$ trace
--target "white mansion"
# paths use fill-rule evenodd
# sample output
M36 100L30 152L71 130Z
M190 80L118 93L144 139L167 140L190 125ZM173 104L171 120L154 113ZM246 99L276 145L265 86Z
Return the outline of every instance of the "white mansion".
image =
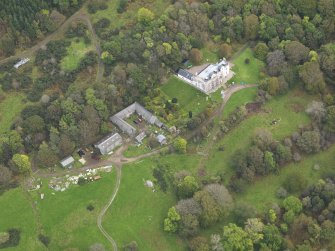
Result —
M221 86L225 87L225 83L233 76L233 72L230 71L230 66L226 59L222 59L221 61L215 64L208 64L201 67L193 67L199 69L199 72L197 72L191 68L190 70L180 69L178 70L177 75L178 77L206 94L209 94L217 90Z

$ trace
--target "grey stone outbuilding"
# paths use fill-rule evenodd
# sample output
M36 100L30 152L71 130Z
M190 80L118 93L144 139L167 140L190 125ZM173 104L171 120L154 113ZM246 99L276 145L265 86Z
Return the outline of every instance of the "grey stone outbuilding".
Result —
M122 145L122 137L117 133L113 134L110 134L105 137L95 144L94 146L100 150L100 153L104 155L109 153L119 146Z

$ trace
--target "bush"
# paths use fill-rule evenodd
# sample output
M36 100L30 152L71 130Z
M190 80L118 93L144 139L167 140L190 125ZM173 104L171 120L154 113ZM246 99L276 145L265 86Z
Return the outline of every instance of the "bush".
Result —
M81 177L79 177L78 181L78 185L80 185L81 186L86 184L87 182L87 180L85 178Z
M3 243L0 243L0 249L4 248L13 247L17 246L19 244L20 240L20 230L16 229L12 228L14 229L10 229L7 231L9 235L9 237L7 241Z
M92 204L88 204L90 205L87 205L86 209L89 211L93 211L94 210L94 206Z
M277 197L279 198L283 198L287 197L287 190L285 188L281 187L277 190Z
M119 5L118 3L117 11L118 13L122 13L126 11L129 0L119 0Z
M10 237L8 232L0 232L0 245L3 243L7 242L9 240L9 236Z
M305 177L299 173L298 172L294 172L294 173L288 175L288 176L285 181L284 180L283 186L288 192L293 193L299 192L306 188L307 184L307 181Z
M136 241L133 241L123 247L123 250L126 251L137 251L138 249L138 245Z
M48 246L50 242L50 241L49 237L42 234L40 234L39 233L38 238L47 248Z

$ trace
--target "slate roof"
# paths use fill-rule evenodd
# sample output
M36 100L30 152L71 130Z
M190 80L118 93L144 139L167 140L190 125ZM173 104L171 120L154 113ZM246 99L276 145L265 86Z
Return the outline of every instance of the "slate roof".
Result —
M73 163L75 161L73 157L71 156L70 156L66 158L61 161L60 160L60 164L63 166L61 167L66 167Z
M95 144L95 147L99 148L100 150L107 149L110 145L114 144L118 141L122 140L122 137L117 133L113 134L110 134L105 137Z
M166 137L164 135L160 134L157 136L157 140L161 145L166 139Z
M219 62L220 63L212 64L207 67L201 72L200 72L198 76L204 80L206 81L210 79L211 79L212 75L220 71L222 67L227 65L227 61L224 59Z
M193 80L194 75L191 73L183 69L179 69L177 73L177 74L190 80Z
M146 136L145 132L142 132L138 135L137 135L135 139L140 143L142 142L142 141Z

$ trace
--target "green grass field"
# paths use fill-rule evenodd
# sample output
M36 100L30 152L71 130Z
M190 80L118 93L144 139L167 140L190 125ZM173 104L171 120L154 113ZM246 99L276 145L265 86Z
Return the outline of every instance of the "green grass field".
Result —
M311 121L305 112L304 112L307 105L313 97L299 90L293 90L288 94L283 96L277 97L266 103L264 107L264 111L253 115L246 119L238 126L230 132L214 146L214 151L210 155L209 160L205 163L210 173L214 173L220 170L224 170L227 174L227 181L233 172L230 168L230 160L235 151L239 149L244 149L250 145L252 136L257 128L263 128L272 132L275 139L280 140L287 136L298 129L299 125L306 125ZM252 92L250 93L236 93L237 97L242 96L240 100L239 100L232 99L233 103L227 103L229 109L233 110L233 107L239 104L239 101L243 104L247 102L247 100L249 94L252 102ZM276 125L271 125L272 119L280 119L280 122ZM218 151L218 147L223 145L226 149L222 152Z
M63 192L57 192L53 195L53 191L47 187L47 181L42 181L45 185L39 190L35 192L31 192L31 197L27 196L21 188L11 190L0 196L0 209L1 213L0 222L0 232L12 227L21 229L21 240L19 246L9 250L47 250L40 242L37 238L39 231L37 231L37 221L42 227L40 231L50 238L49 250L66 250L72 248L78 248L76 250L88 250L89 246L95 243L102 243L108 251L112 248L109 243L103 236L98 229L96 222L99 212L106 203L111 195L114 188L116 175L114 171L111 173L102 175L102 179L98 181L81 186L74 186ZM85 208L91 203L95 208L93 211L89 211ZM38 213L34 214L31 204L34 202ZM40 198L40 193L44 193L45 197L42 201Z
M130 165L123 166L122 173L121 185L117 196L112 206L104 219L103 224L106 229L116 241L121 251L122 246L132 241L136 241L140 250L152 251L163 250L175 250L173 251L185 250L183 242L174 235L170 235L164 232L162 227L162 223L167 211L175 202L174 197L169 193L166 194L158 190L153 191L144 185L145 180L153 180L152 173L152 169L156 163L150 159L146 159Z
M285 167L280 170L280 175L272 175L265 177L253 184L247 187L246 192L236 197L237 201L243 201L249 203L259 210L267 209L272 203L277 203L281 200L276 197L276 193L279 187L281 187L284 181L288 175L294 172L298 172L307 179L309 184L313 184L320 179L323 172L329 170L333 170L334 166L335 158L335 146L333 146L325 151L317 154L304 157L301 162L297 163L293 163ZM320 170L316 171L313 168L315 164L320 164Z
M21 93L6 93L8 94L3 94L5 95L5 99L1 101L0 102L0 134L5 132L9 130L15 118L19 115L21 111L26 105L23 101L24 97L25 96Z
M241 106L253 101L257 94L257 88L255 87L253 88L249 88L240 90L239 92L235 93L230 97L229 101L225 106L223 112L223 118L227 118L230 113L234 111L237 107Z
M151 151L147 144L147 141L145 140L142 145L138 146L134 145L130 145L126 151L124 152L124 156L126 157L130 157L139 156L139 155L147 153Z
M203 93L192 87L175 76L171 76L165 84L161 88L164 94L166 94L170 99L177 98L179 104L183 110L187 112L191 111L196 114L204 110L209 102L210 104L209 98L207 102L206 99L207 96Z
M264 63L253 56L253 51L249 48L247 48L238 55L233 61L234 66L232 70L235 72L235 76L229 81L232 82L239 83L243 82L249 84L257 84L259 80L260 75L259 77L260 70L264 67ZM250 61L249 64L245 64L245 59L247 59L247 57Z
M37 236L37 226L32 208L30 202L25 193L21 188L17 188L9 190L0 196L0 232L6 231L10 228L15 228L21 230L20 238L20 242L19 246L5 249L3 250L44 250L43 245L38 241Z
M85 44L83 39L78 39L80 40L73 40L70 45L67 49L67 56L66 56L62 59L61 64L62 69L67 70L69 71L74 70L78 67L80 62L87 52L88 52L92 49L92 45L87 45Z
M108 250L110 245L98 229L96 223L97 217L102 207L106 204L114 189L116 176L114 170L112 173L102 175L102 179L92 183L87 184L83 186L75 186L66 191L52 195L52 190L46 188L42 190L45 194L45 200L39 200L38 207L41 214L41 222L44 228L45 234L51 237L50 250L63 250L67 248L77 248L80 250L84 250L94 243L102 243ZM93 211L89 211L85 208L91 203L95 208Z

